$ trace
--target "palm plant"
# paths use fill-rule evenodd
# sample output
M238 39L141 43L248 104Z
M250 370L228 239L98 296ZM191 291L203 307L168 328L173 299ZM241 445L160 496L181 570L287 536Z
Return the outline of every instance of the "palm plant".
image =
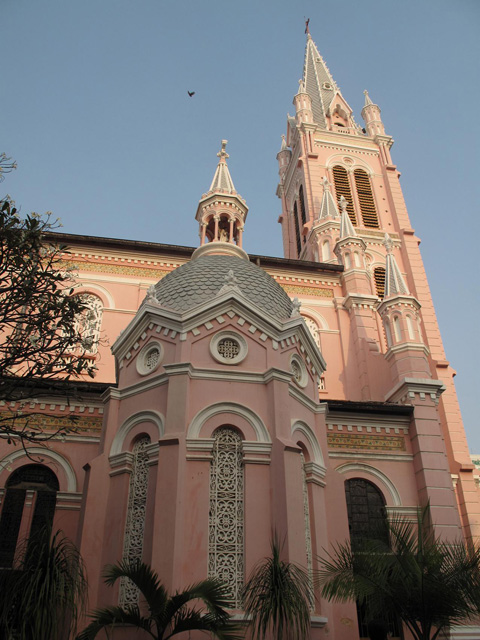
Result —
M312 586L307 572L302 568L292 563L280 560L281 546L275 534L271 542L271 556L264 559L255 566L249 579L244 588L244 610L251 618L251 624L253 628L252 636L253 640L264 638L269 630L273 633L276 640L281 640L286 637L293 637L299 640L303 640L308 637L310 629L310 608L314 599Z
M185 631L198 630L207 632L219 640L239 640L241 636L237 635L238 627L231 621L229 613L224 609L227 605L224 589L221 583L215 579L204 580L170 596L151 567L143 563L123 561L116 565L108 565L104 572L105 584L112 586L120 579L130 579L139 590L146 606L133 604L122 606L114 606L96 610L93 614L93 622L78 636L76 640L93 640L101 630L126 625L143 630L156 640L166 640ZM199 609L194 601L200 601L206 611Z
M87 582L83 562L75 545L59 531L54 536L49 535L51 529L47 528L24 544L24 552L20 554L20 561L13 570L3 570L0 575L0 632L4 638L19 640L60 640L76 632L76 624L86 605Z
M463 623L477 616L480 611L480 549L466 546L463 542L450 543L442 542L435 534L430 522L429 507L419 511L417 521L412 521L398 516L386 524L388 536L356 541L353 546L348 542L337 545L332 553L321 559L322 566L319 575L323 596L332 601L356 600L365 605L371 618L380 618L389 613L398 616L408 628L415 640L434 640L451 625Z

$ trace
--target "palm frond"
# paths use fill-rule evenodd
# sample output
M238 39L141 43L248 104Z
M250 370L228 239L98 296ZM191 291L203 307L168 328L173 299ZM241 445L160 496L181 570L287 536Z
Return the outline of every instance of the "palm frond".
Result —
M192 608L183 608L177 615L168 634L164 636L164 640L167 640L173 636L191 630L200 630L208 632L219 640L243 640L244 635L239 624L231 620L221 620L215 615L211 613L204 614L200 611Z
M280 559L281 547L275 535L271 543L271 556L258 563L254 569L244 589L244 611L252 617L253 638L261 638L270 630L280 639L286 634L292 635L300 640L308 637L310 626L310 603L313 597L312 587L307 572L293 563L285 562Z
M12 573L8 590L2 592L2 609L0 620L7 632L15 630L15 637L21 640L34 637L38 640L53 640L75 632L78 620L86 605L87 582L83 563L76 546L59 531L50 538L50 530L46 529L35 538L24 544L17 570ZM10 607L10 615L5 615Z
M149 565L139 562L134 562L122 561L115 565L107 565L103 572L103 576L107 585L112 586L118 579L125 578L129 579L138 588L146 602L150 611L153 616L159 615L164 609L168 600L168 593L161 583L157 574Z
M93 612L91 616L94 620L77 636L77 640L93 640L101 630L110 627L117 625L129 625L147 632L154 638L155 637L151 630L151 621L140 614L139 606L133 605L123 608L118 606L99 609Z
M386 523L387 540L359 540L352 546L349 541L335 546L330 553L326 552L320 560L321 566L318 576L323 596L332 601L358 600L367 603L372 614L377 614L382 609L400 617L415 638L429 638L451 624L458 624L472 618L480 613L480 550L467 548L463 542L445 544L435 536L428 508L419 511L416 522L397 516Z

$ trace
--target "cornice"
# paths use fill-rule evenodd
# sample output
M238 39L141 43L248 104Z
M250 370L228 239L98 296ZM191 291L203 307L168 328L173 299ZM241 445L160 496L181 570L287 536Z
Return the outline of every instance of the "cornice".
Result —
M385 397L386 401L397 402L405 404L414 402L417 398L421 400L425 400L427 396L436 404L438 404L440 396L446 389L445 385L440 380L413 378L405 378L394 387Z
M387 361L391 360L395 355L407 352L417 352L425 356L429 356L430 352L428 348L425 344L421 343L411 342L402 342L402 343L393 345L389 347L385 355Z
M375 310L378 303L378 296L367 294L348 293L343 300L343 306L349 310L357 308L361 308ZM362 275L364 272L362 270Z
M324 402L316 402L304 393L297 387L292 385L289 389L289 395L305 406L309 410L316 414L322 414L326 413L327 409L327 404Z

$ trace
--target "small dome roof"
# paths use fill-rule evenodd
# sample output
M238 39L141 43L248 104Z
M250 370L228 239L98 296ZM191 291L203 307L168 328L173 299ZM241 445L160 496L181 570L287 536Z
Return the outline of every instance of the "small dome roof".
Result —
M226 277L231 269L236 279L235 283L245 297L261 309L276 317L286 319L290 317L292 310L292 304L288 295L278 283L268 274L264 270L245 259L229 255L214 254L200 256L181 266L167 275L155 285L156 298L161 305L179 312L185 312L202 303L212 300L226 283Z

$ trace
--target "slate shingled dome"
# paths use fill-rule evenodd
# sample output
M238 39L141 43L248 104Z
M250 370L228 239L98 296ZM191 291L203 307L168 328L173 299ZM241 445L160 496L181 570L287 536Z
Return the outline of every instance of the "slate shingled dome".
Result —
M155 286L156 298L163 306L179 312L185 312L200 304L211 300L226 283L225 278L230 270L233 270L237 286L245 297L261 309L278 318L285 319L290 317L292 309L292 304L288 295L274 279L261 268L244 259L228 255L206 255L197 258L179 267L159 281Z

